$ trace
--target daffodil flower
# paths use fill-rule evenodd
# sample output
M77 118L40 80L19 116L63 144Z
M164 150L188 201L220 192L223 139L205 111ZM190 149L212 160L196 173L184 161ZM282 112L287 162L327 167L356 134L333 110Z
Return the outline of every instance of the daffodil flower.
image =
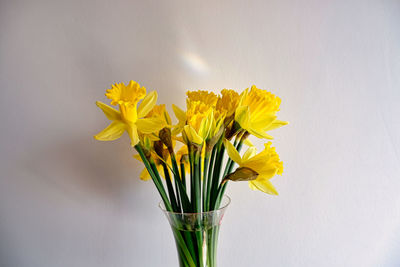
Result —
M112 100L110 104L119 106L119 111L101 102L97 101L96 104L104 113L108 119L112 121L110 125L99 133L93 137L96 139L103 141L110 141L120 138L125 131L129 134L132 147L139 143L139 132L145 134L149 134L156 132L165 127L165 121L157 117L145 118L155 105L157 101L157 92L153 91L146 95L146 89L132 80L127 86L123 83L112 85L112 88L107 90L106 96ZM137 108L137 103L142 100L138 107Z
M214 109L217 102L218 98L215 94L211 92L204 91L198 90L200 91L191 91L187 92L187 110L186 112L182 110L177 106L173 105L173 110L175 114L179 121L175 128L173 129L172 134L175 135L183 132L189 142L197 144L201 144L209 138L213 125L216 125L214 121Z
M241 127L253 135L259 138L272 139L274 138L266 133L269 130L275 129L288 124L289 122L277 120L276 114L279 109L281 99L271 93L264 90L260 89L253 85L250 90L248 89L242 92L240 100L235 112L235 121L238 122Z
M278 155L275 151L275 147L271 147L271 141L264 145L265 147L263 151L258 154L255 147L250 147L244 154L242 158L239 153L235 148L228 140L224 140L224 144L230 158L239 165L239 168L250 169L257 174L257 178L249 181L249 187L254 190L259 190L266 193L274 195L278 195L277 191L269 180L277 174L281 175L283 171L283 164L280 160Z
M159 122L165 127L171 128L172 126L171 119L166 109L165 104L160 104L162 105L155 105L151 110L145 117L145 118L154 120L155 121ZM157 131L154 131L150 134L146 134L146 136L150 138L151 141L155 141L160 140L159 137L159 130L155 130Z
M221 95L218 99L217 103L216 104L216 117L224 118L225 117L230 117L235 111L239 103L240 99L240 95L235 91L231 89L225 89L221 90Z

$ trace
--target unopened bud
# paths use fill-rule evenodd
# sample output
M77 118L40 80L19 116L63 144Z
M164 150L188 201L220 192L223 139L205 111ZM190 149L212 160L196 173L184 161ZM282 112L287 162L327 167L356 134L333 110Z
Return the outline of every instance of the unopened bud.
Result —
M163 146L163 142L161 141L154 141L154 145L153 143L154 150L159 157L163 158L163 153L164 155L163 150L164 152Z
M254 180L258 177L258 173L251 169L252 168L244 167L239 167L232 173L228 175L223 179L222 184L223 184L229 180L234 181L249 181Z
M171 135L171 131L170 129L166 127L159 131L159 137L160 139L165 145L168 149L169 152L172 152L173 150L173 145Z

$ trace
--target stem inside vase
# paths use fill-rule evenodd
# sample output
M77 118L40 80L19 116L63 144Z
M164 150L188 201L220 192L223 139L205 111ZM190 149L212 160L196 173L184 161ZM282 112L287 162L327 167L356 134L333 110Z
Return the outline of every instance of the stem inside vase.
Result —
M208 212L192 213L186 213L170 212L166 210L162 201L159 205L166 216L173 232L177 249L179 264L182 267L216 267L218 235L222 219L226 210L230 203L230 199L228 196L224 195L220 203L220 208Z

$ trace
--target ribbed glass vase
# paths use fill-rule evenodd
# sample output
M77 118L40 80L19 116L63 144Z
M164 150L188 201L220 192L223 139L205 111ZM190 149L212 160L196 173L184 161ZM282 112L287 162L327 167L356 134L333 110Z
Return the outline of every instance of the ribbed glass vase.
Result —
M220 204L220 208L212 211L197 213L182 213L170 212L166 210L162 202L159 205L169 221L175 239L180 267L216 267L217 249L218 237L220 225L225 212L230 203L230 198L225 195Z

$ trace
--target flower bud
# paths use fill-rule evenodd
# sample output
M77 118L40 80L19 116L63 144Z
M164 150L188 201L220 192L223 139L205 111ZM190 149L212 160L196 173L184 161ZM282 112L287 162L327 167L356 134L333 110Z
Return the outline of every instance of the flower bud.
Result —
M223 184L229 180L234 181L249 181L254 180L258 177L258 173L250 168L246 167L239 167L232 173L228 175L223 179L222 184Z
M164 144L167 148L170 153L174 152L173 151L173 145L171 135L171 131L170 129L166 127L159 131L159 137L160 139Z

